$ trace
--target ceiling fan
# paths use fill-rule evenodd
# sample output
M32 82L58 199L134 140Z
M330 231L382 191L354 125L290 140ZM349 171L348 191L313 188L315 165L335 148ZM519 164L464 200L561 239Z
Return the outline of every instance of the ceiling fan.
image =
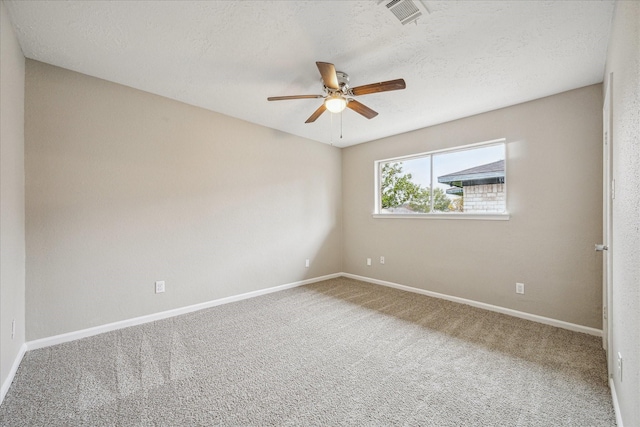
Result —
M345 73L340 71L336 71L333 64L324 62L316 62L323 81L323 95L300 95L268 97L268 101L299 99L324 98L323 104L307 119L305 123L313 123L326 109L333 113L341 113L345 108L349 108L367 118L371 119L379 114L375 111L352 98L354 97L367 94L404 89L407 87L403 79L399 79L369 84L352 88L349 85L349 76Z

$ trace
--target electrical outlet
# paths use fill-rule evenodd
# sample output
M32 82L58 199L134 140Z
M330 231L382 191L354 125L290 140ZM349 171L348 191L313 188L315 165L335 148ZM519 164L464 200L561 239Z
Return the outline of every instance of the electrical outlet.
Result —
M155 293L164 293L165 291L165 281L156 281L155 284Z
M385 264L385 258L384 256L380 256L380 264Z
M622 356L620 352L618 352L617 355L617 370L618 376L621 383L623 380L623 360Z
M519 294L524 294L525 292L525 287L524 283L516 283L516 293Z
M305 262L305 267L308 268L309 268L310 264L310 260L308 259L306 259Z
M372 261L371 258L367 258L366 261L367 266L371 266L372 265Z

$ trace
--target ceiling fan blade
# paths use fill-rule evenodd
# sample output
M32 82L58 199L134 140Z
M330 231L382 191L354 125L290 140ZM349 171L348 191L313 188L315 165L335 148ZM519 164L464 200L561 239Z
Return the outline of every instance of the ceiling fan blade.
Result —
M324 103L322 103L320 107L307 119L305 123L311 123L315 121L326 109L326 107Z
M372 119L374 117L378 115L378 113L363 104L355 100L351 100L347 103L347 107L362 115L368 119Z
M330 63L320 62L315 62L318 68L325 86L332 89L340 89L339 85L336 72L334 65Z
M364 95L373 93L405 89L406 85L404 79L398 79L394 80L376 83L355 87L351 89L351 93L355 96Z
M322 98L325 96L321 95L294 95L292 96L284 96L268 97L267 100L270 101L284 100L301 99L309 99Z

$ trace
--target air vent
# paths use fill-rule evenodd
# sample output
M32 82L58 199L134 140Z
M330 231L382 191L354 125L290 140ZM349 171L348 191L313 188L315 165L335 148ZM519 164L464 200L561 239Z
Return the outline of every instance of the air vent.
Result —
M405 25L418 19L423 14L412 0L393 0L386 3L386 7L390 10L403 25Z

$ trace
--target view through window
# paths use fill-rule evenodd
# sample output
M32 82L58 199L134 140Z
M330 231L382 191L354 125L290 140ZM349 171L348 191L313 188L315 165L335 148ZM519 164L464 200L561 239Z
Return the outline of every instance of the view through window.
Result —
M505 142L481 144L480 145L387 160L377 162L378 180L378 213L389 214L469 213L506 213L506 185Z

